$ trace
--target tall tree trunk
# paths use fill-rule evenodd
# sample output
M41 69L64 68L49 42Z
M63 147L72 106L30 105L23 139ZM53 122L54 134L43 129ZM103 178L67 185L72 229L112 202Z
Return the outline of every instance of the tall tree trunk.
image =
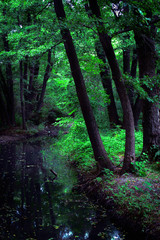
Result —
M5 125L5 126L10 124L9 113L8 115L7 106L8 90L4 76L0 67L0 86L1 90L0 97L0 107L2 124Z
M129 48L125 50L123 50L123 73L127 73L130 74L130 49Z
M95 159L100 167L103 168L105 167L111 170L115 169L114 168L112 163L108 157L103 145L95 119L93 113L89 100L86 90L85 83L82 74L77 56L71 35L69 29L62 24L66 18L63 5L62 0L54 0L54 4L55 10L57 17L59 20L61 28L61 34L64 41L64 44L69 61L73 78L75 83L77 93L79 101L83 115L86 125L88 133L92 146L95 158Z
M120 125L121 123L118 116L116 105L114 99L114 97L112 87L112 80L110 76L109 66L108 68L107 66L105 53L104 51L101 43L98 39L95 44L95 48L97 53L98 58L103 61L104 64L100 65L99 64L101 78L103 87L107 95L109 95L110 99L110 104L107 105L108 110L108 114L110 123L110 127L114 127L116 125ZM92 17L92 13L91 12L88 4L86 2L85 7L85 9L88 15L88 17Z
M134 105L133 108L134 121L135 129L138 130L138 122L140 115L140 114L142 111L142 107L143 103L142 105L143 102L139 95L137 97Z
M108 112L110 124L111 127L114 127L115 125L119 125L120 123L114 98L112 87L112 81L110 75L109 68L107 66L105 54L101 44L98 40L96 43L96 50L98 58L103 61L103 64L99 64L101 78L103 87L107 95L109 95L110 101L110 102L107 107L108 108Z
M3 126L3 127L8 125L9 124L9 120L8 113L6 108L6 104L3 98L3 95L0 91L0 116L1 126Z
M130 67L130 50L129 48L125 50L123 50L123 73L126 74L130 75L131 72ZM133 86L129 85L131 84L125 83L127 90L130 101L132 107L133 109L134 101L134 97Z
M26 127L25 111L25 107L24 96L24 91L23 76L23 63L21 59L20 64L20 95L21 107L22 123L22 127L25 131Z
M125 151L124 162L122 172L123 173L126 171L130 171L131 166L131 162L135 160L135 146L134 125L134 121L133 114L129 98L123 81L122 82L122 77L116 57L111 43L111 40L107 33L106 33L104 25L102 21L101 16L100 10L96 0L89 0L90 7L92 11L92 12L97 18L96 23L99 36L102 45L108 60L112 73L113 81L114 79L116 87L120 98L121 104L123 109L124 121L126 133Z
M157 104L152 102L147 99L146 98L143 102L143 152L149 152L150 158L154 157L152 155L152 150L151 152L152 147L156 145L160 146L160 128L159 111L158 102ZM148 29L148 33L142 31L141 33L137 32L135 32L135 38L137 46L138 51L139 63L139 73L141 79L145 76L149 76L151 78L155 76L156 56L155 44L154 37ZM157 83L152 87L150 87L144 86L145 91L149 94L148 95L151 99L155 97L156 96L160 96L160 89ZM151 81L155 81L154 79Z
M142 100L139 95L138 95L134 104L135 105L132 105L133 110L134 120L135 129L138 130L138 122L140 114L142 110ZM133 52L132 61L131 70L130 74L133 79L136 78L137 68L138 58L137 53L137 49L135 48L134 47ZM134 96L134 89L132 88L133 98Z
M131 68L131 72L130 73L131 77L136 78L137 68L137 64L138 60L137 55L137 49L134 48L133 51L132 61Z
M15 112L14 99L13 82L12 67L11 62L9 58L7 58L6 69L6 80L8 92L8 98L6 99L7 103L7 109L10 121L11 126L12 125L15 124ZM9 52L10 51L8 42L6 38L8 36L4 35L3 34L3 38L4 48L6 52Z
M41 107L42 109L44 97L46 89L48 79L50 78L50 74L52 70L53 66L53 62L51 60L51 49L49 49L48 52L48 64L46 68L44 76L42 89L41 91L40 98L37 104L37 111L40 111Z
M36 109L35 102L37 94L35 87L35 82L38 77L39 71L39 67L40 63L38 58L37 58L32 62L31 62L29 67L30 73L28 88L25 95L26 109L26 119L27 121L30 117L33 111Z

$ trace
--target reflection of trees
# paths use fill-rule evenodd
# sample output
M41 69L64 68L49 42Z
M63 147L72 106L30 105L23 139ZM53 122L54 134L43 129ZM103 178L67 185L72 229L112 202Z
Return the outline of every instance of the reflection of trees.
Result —
M94 236L102 229L103 229L106 222L99 221L96 226L91 226L90 222L94 221L95 215L95 209L89 208L87 203L86 198L70 192L68 186L68 181L65 174L60 177L60 181L52 181L49 177L53 178L52 173L47 169L45 169L41 153L41 145L20 143L17 145L13 144L1 147L0 152L1 156L0 167L1 201L1 207L0 212L2 231L0 231L0 239L6 239L17 240L31 238L39 240L52 238L55 240L65 239L70 240L76 239L77 234L79 240L90 239L95 239ZM59 176L61 172L58 172L58 178ZM67 175L67 169L65 169L66 173ZM59 164L61 163L59 159ZM63 167L65 166L63 162Z
M14 197L15 175L15 163L16 163L15 159L15 155L16 149L14 144L9 144L5 145L0 146L0 157L1 155L0 162L0 204L1 208L0 215L0 224L2 227L0 233L0 238L3 239L7 238L6 226L10 226L11 224L11 220L10 216L12 212L12 209L14 205L13 199Z
M12 144L14 145L2 146L0 150L1 156L1 161L0 163L1 167L0 172L1 194L1 206L4 206L1 210L1 216L2 224L4 231L1 231L2 239L12 239L13 236L16 236L16 239L24 239L28 237L39 239L47 239L55 235L55 230L52 226L55 222L54 218L53 209L51 211L51 194L49 190L49 186L45 185L47 193L47 199L46 194L43 190L43 182L41 182L40 178L42 162L42 159L40 151L42 149L38 146L27 144L20 144L16 150L16 145ZM49 226L44 225L45 222L50 223ZM50 206L46 208L43 208L43 205ZM4 234L8 232L7 236ZM48 213L50 208L50 214ZM45 210L47 212L42 212Z
M25 232L28 237L36 237L36 239L47 239L53 236L55 229L48 226L46 227L44 223L46 222L50 223L49 215L53 223L53 211L50 210L50 214L51 215L47 214L49 210L51 205L50 201L51 197L49 196L49 199L46 198L46 194L43 188L43 182L41 182L41 176L42 157L40 152L40 148L36 146L27 145L23 144L23 151L25 152L24 163L22 162L22 175L24 188L22 188L22 197L21 201L23 206L20 219L21 224L22 228L21 230ZM48 204L49 201L49 207L45 213L44 211L44 207L42 206ZM49 195L49 190L48 191L47 195ZM25 162L25 168L24 166Z

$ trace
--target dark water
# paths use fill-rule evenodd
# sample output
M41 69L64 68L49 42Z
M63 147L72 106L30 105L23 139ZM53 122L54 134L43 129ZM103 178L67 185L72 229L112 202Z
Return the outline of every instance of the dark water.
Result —
M0 204L0 239L21 240L27 239L30 240L36 239L49 240L71 240L75 239L80 240L90 239L91 240L101 239L114 240L127 239L110 221L103 210L90 204L85 196L72 192L72 188L76 181L75 173L66 165L66 160L52 147L45 141L32 141L24 143L14 143L0 146ZM56 172L58 176L56 180L53 181L54 175L50 170L51 169Z

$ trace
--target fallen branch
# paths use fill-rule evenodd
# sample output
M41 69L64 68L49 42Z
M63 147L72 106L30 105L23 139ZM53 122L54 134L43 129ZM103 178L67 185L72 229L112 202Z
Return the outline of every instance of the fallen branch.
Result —
M50 168L50 173L51 171L54 175L56 177L52 179L55 180L57 177L57 173L51 169Z

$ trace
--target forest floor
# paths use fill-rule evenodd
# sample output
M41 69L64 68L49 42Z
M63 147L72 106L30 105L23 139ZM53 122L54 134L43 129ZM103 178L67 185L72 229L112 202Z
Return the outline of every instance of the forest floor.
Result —
M160 181L159 174L154 171L149 173L144 177L138 177L133 174L126 174L121 176L115 175L108 179L105 175L98 177L94 179L90 179L82 174L79 187L80 191L85 191L89 198L93 199L96 202L104 207L111 216L115 222L119 225L119 224L128 231L142 235L141 239L154 240L158 240L160 235Z
M160 174L159 170L149 167L147 172L145 176L139 177L135 174L125 174L121 176L117 174L114 175L104 174L95 178L89 177L85 174L80 174L80 182L77 188L81 191L85 191L85 193L97 203L102 205L107 211L111 216L117 222L128 230L139 232L143 232L145 237L146 238L142 237L142 239L153 240L151 239L158 240L160 235ZM31 137L44 136L51 136L56 137L58 134L58 128L52 127L47 127L40 130L39 129L26 131L18 128L14 128L6 130L0 131L0 144L3 144L18 141L25 140Z

